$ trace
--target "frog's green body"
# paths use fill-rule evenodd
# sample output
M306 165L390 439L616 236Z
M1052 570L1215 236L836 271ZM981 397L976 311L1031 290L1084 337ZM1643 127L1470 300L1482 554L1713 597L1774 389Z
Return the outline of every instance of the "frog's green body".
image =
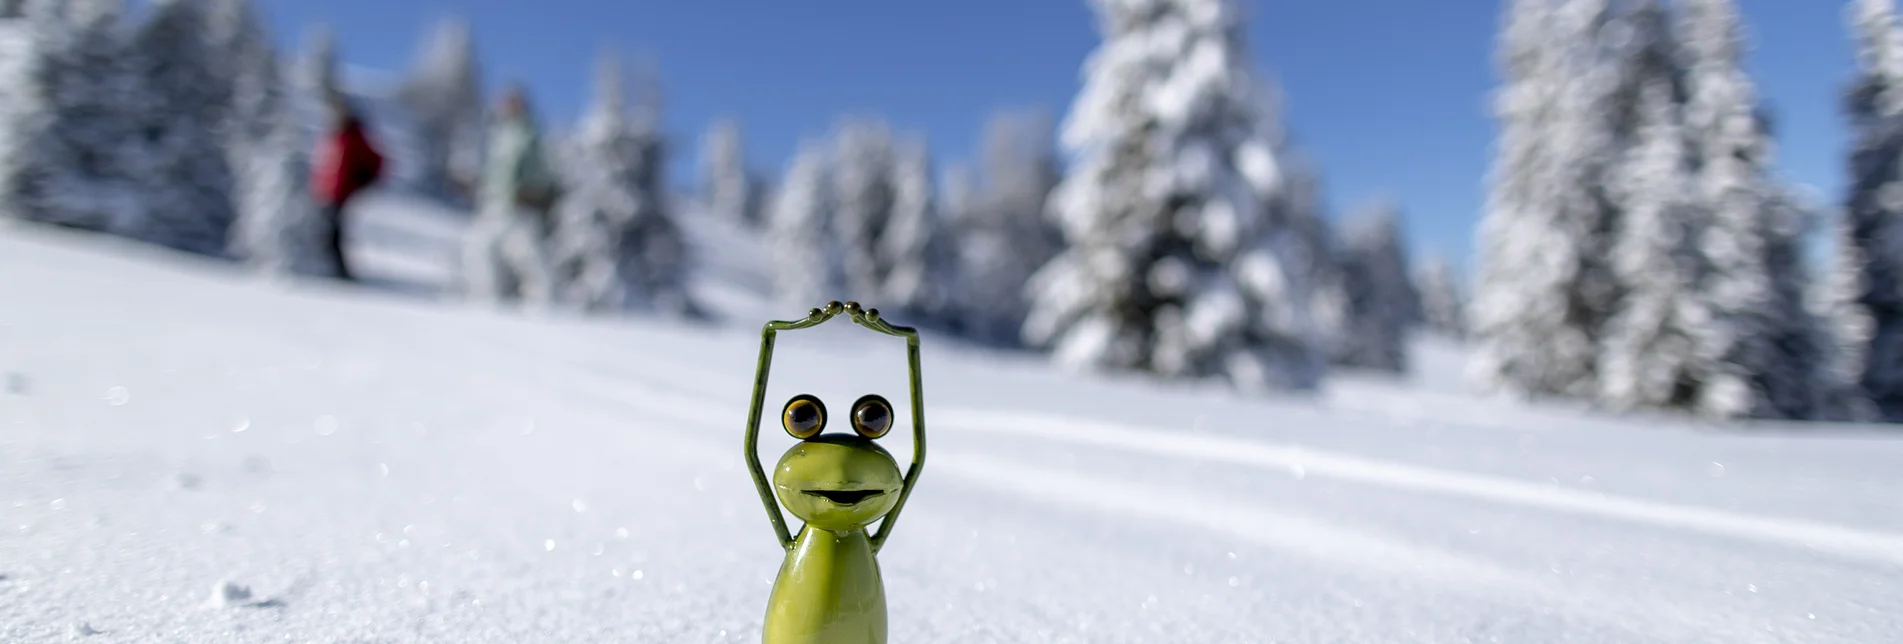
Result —
M916 331L880 321L876 310L861 310L856 303L833 303L796 322L771 322L766 325L745 447L750 470L786 555L770 595L763 631L765 644L884 644L887 635L886 602L877 557L922 469L925 448ZM819 434L825 424L825 406L816 398L803 395L790 400L781 418L789 434L801 439L776 463L770 483L757 455L758 430L775 332L814 326L843 311L864 327L907 339L910 366L914 447L911 465L902 478L894 458L873 441L891 429L891 406L881 397L868 395L855 403L850 417L857 434ZM780 505L806 523L796 538L788 532ZM868 534L866 527L880 521L877 533Z
M880 571L867 534L863 529L835 532L809 526L801 531L792 550L788 552L772 590L764 628L764 641L773 644L820 644L840 642L886 643L887 628L885 599Z

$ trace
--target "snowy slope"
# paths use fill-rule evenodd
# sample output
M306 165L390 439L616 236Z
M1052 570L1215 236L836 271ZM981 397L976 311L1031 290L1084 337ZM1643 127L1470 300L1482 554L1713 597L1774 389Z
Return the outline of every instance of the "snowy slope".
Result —
M737 223L707 214L694 199L677 197L673 212L676 221L681 225L691 249L696 269L690 279L690 286L700 300L722 318L736 320L763 320L785 312L768 310L766 303L771 300L772 274L770 245L755 231Z
M738 453L760 319L703 329L645 320L539 319L315 282L273 287L215 265L116 240L13 226L0 232L0 641L655 642L755 641L779 554ZM1875 642L1903 640L1903 442L1858 431L1725 433L1473 401L1455 389L1347 377L1322 400L1237 400L1219 389L1064 376L1023 359L983 356L928 337L924 343L932 459L882 560L895 642ZM896 341L838 323L782 336L768 403L808 390L839 406L869 390L903 402L903 353ZM454 237L447 217L388 200L353 252L372 254ZM732 258L746 250L697 231L733 275L761 269ZM380 269L394 281L426 274L426 258ZM208 603L223 582L249 588L248 598ZM792 441L774 430L762 450L769 462ZM746 304L745 285L734 285L731 311Z
M387 285L400 285L411 291L437 293L452 287L460 265L462 237L470 222L467 213L406 191L379 187L368 190L353 200L346 214L347 255L354 268L367 277Z
M368 191L353 203L348 215L349 257L365 277L380 286L432 296L448 296L460 267L463 237L471 221L468 213L399 188L380 187ZM687 235L696 267L689 284L696 297L719 318L749 320L778 313L762 309L770 290L765 245L749 231L729 222L702 216L687 203L675 216Z

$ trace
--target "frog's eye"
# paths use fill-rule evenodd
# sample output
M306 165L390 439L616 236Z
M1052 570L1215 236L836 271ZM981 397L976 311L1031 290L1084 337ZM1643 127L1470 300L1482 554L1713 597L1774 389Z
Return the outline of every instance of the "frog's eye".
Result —
M891 429L893 422L893 411L888 401L877 394L868 394L856 401L852 408L851 422L855 431L866 438L875 439L882 437Z
M783 426L789 435L802 440L808 439L817 435L824 429L827 420L825 407L822 401L810 394L801 394L792 398L785 407L782 416Z

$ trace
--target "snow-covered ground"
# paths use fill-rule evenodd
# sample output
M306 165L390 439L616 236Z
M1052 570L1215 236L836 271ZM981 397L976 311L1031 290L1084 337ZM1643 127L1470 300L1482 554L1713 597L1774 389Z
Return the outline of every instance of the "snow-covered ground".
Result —
M711 268L700 287L728 322L697 327L652 320L588 320L470 309L429 295L452 275L458 217L391 194L365 200L352 237L373 287L266 283L220 266L125 242L37 228L0 230L0 641L203 642L755 642L779 555L738 450L763 314L758 304L761 254L706 224L692 230ZM881 559L896 642L1903 642L1903 441L1869 428L1766 427L1717 432L1670 419L1619 419L1472 399L1458 385L1459 347L1423 342L1420 374L1404 382L1339 376L1321 399L1241 399L1218 388L1063 375L1024 357L990 354L927 336L924 359L932 449L921 483ZM805 390L839 405L870 391L904 404L904 356L899 342L840 322L781 336L769 406ZM762 457L770 461L793 442L769 423ZM906 459L903 427L885 442Z

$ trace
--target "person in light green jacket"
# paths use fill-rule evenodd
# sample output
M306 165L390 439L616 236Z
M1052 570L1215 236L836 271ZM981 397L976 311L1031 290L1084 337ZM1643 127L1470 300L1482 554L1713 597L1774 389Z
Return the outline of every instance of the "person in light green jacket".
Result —
M559 194L559 184L545 154L545 145L523 89L513 84L504 90L498 114L488 134L487 153L477 193L477 213L466 244L463 271L467 296L486 305L518 297L528 306L540 309L550 304L554 289L553 272L545 246L553 210Z

